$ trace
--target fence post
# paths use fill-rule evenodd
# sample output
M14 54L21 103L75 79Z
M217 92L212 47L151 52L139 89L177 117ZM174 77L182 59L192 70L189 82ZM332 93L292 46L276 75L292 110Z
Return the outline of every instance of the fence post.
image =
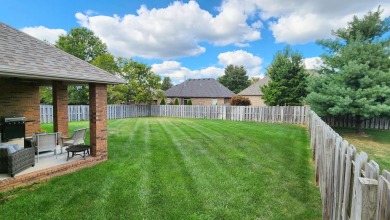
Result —
M390 219L390 174L387 170L383 170L382 174L379 178L378 189L378 199L377 204L376 219L379 220L386 220Z
M366 178L359 177L358 179L356 193L356 205L353 213L351 219L375 219L377 199L378 180Z

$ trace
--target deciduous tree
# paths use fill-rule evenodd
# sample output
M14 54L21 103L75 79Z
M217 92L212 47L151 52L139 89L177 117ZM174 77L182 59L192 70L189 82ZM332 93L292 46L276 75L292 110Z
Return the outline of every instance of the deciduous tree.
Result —
M350 115L355 118L356 132L363 133L362 124L364 120L374 117L390 116L390 38L388 34L390 29L390 17L382 20L380 16L382 12L379 7L376 12L370 12L360 19L356 15L348 24L347 28L339 29L332 34L337 38L333 39L320 40L317 42L326 49L327 53L323 55L324 65L320 72L320 77L311 77L308 90L310 91L307 100L315 111L321 116L343 116Z
M90 30L86 28L74 28L66 35L61 35L55 44L56 47L85 61L90 63L94 60L99 56L107 53L107 46ZM89 93L87 85L80 85L78 86L69 86L68 88L69 104L88 104L89 100Z
M112 93L116 100L114 101L119 102L130 103L130 101L138 102L149 104L153 103L154 98L158 98L157 97L159 93L155 91L158 90L160 86L160 76L156 75L151 71L151 67L146 65L147 64L137 62L131 59L118 58L119 73L123 79L127 80L127 84L115 85L112 90Z

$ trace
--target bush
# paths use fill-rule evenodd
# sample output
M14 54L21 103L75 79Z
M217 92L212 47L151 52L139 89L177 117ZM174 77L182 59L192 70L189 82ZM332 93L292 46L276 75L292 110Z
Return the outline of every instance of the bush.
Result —
M176 98L175 97L174 104L175 105L179 105L179 100Z
M166 105L165 99L163 98L160 103L160 105Z
M192 99L188 100L187 105L192 105L192 100L190 100Z
M243 96L233 96L230 101L230 105L235 106L250 106L251 104L250 100L247 98Z

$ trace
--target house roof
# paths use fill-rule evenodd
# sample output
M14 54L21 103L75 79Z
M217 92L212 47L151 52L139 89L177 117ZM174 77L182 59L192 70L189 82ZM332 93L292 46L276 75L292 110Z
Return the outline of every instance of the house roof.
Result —
M177 97L198 98L229 98L235 95L232 91L227 88L214 79L210 78L206 78L202 79L189 79L180 84L176 85L164 92L169 97Z
M265 77L256 82L245 89L239 93L238 94L238 95L251 96L262 96L263 94L263 93L260 88L260 86L267 85L270 79L268 76L265 76Z
M70 83L96 83L117 84L124 83L125 81L80 59L61 50L49 44L35 38L0 22L0 77L13 77L29 79L46 80L53 80L66 81Z

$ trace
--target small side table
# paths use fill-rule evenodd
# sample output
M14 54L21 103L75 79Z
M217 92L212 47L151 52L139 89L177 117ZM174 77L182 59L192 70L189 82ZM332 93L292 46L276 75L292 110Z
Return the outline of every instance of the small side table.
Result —
M67 153L67 162L72 156L72 158L76 155L84 156L83 157L85 161L86 157L86 153L88 153L91 146L89 145L75 145L71 146L66 149ZM83 154L78 154L76 153L81 153L79 152L83 152ZM72 153L72 155L70 158L70 153Z

